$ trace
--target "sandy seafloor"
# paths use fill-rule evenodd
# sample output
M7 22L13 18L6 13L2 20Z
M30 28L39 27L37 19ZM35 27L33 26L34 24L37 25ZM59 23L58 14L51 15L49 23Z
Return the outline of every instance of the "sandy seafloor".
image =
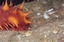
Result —
M23 11L32 11L32 13L28 16L31 16L31 20L33 24L31 24L31 27L33 27L28 29L30 30L26 31L20 31L16 32L8 31L1 31L0 34L0 42L64 42L64 1L60 0L34 0L34 1L26 3L25 4L23 9L25 10Z

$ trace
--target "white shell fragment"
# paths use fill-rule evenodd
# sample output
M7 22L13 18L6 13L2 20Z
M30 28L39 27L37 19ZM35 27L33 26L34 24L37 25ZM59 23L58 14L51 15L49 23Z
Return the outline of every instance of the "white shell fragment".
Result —
M37 16L40 16L41 13L37 13Z
M52 8L47 11L48 12L50 12L54 10L53 8Z
M55 12L53 8L52 8L47 11L46 12L50 15L54 14Z
M44 16L43 14L44 19L49 19L51 15L52 16L58 18L59 16L55 14L57 12L53 10L55 9L52 8L44 12Z
M45 13L43 16L45 20L46 19L51 18L48 16L49 15Z
M52 8L50 9L49 10L44 12L44 16L43 14L44 19L46 19L50 18L49 14L50 15L54 13L55 12L51 12L55 9Z
M21 39L21 35L18 35L17 37L20 41Z

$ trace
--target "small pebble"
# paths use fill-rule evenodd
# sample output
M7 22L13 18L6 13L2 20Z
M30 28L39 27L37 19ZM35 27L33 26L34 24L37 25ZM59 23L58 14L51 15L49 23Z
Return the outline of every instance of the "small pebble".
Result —
M25 34L25 36L30 36L32 32L33 31L27 31Z
M48 35L44 35L45 39L47 36Z
M55 34L59 32L56 30L53 31L54 35Z
M40 16L41 13L37 13L37 16Z
M46 19L51 18L48 16L49 15L45 13L43 16L45 20Z

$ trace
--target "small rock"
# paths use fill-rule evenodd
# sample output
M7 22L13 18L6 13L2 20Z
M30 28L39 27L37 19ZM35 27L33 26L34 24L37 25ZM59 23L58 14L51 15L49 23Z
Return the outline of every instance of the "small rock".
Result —
M27 31L25 34L25 36L30 36L32 32L33 31Z

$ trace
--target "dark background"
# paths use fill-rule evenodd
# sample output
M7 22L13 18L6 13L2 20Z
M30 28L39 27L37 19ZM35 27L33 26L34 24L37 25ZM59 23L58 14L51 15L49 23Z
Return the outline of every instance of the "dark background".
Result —
M10 2L11 1L12 1L14 7L14 5L17 5L23 2L23 1L28 2L34 1L33 0L8 0L8 5ZM0 4L1 6L4 1L4 4L6 0L0 0Z

